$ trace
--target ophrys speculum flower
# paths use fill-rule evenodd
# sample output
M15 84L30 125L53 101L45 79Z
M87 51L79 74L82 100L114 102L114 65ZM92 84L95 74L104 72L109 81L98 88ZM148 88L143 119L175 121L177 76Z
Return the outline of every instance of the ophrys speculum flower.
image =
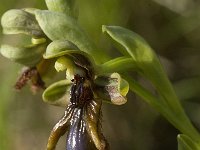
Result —
M95 65L93 61L86 53L78 51L68 51L64 50L56 51L49 47L47 53L46 51L45 57L51 59L55 57L57 60L55 63L55 67L57 71L66 71L66 80L62 80L49 86L43 93L43 99L47 102L51 104L56 105L67 107L63 116L60 121L56 124L51 133L49 139L47 146L47 150L51 150L55 148L59 138L67 132L67 142L66 140L68 150L91 150L95 149L102 150L108 149L108 144L105 139L102 133L101 119L102 115L101 110L102 100L108 100L115 104L122 104L126 102L126 98L120 93L120 89L122 84L126 84L126 89L128 83L124 80L120 78L119 74L115 73L110 75L111 76L105 75L95 75Z

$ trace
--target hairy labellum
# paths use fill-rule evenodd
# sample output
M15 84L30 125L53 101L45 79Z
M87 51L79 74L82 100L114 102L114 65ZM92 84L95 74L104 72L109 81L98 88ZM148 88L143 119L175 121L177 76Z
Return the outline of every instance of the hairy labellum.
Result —
M57 143L60 137L61 136L67 132L67 138L66 142L67 146L67 150L103 150L108 149L108 145L102 133L101 128L101 100L97 99L95 99L93 94L91 82L89 80L79 76L80 75L75 75L73 80L73 84L71 88L71 94L70 103L67 107L67 108L63 117L55 126L52 131L48 141L47 150L51 150L55 149Z

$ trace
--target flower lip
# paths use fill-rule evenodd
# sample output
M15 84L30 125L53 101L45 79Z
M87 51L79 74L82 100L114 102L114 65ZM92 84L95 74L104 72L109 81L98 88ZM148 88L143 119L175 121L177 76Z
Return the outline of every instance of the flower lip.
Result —
M73 84L71 88L71 92L70 93L71 97L70 98L70 102L71 104L77 106L75 107L83 108L84 104L90 101L94 98L93 92L90 86L91 86L91 84L89 80L84 77L79 76L81 75L76 74L74 77L73 81L72 79Z

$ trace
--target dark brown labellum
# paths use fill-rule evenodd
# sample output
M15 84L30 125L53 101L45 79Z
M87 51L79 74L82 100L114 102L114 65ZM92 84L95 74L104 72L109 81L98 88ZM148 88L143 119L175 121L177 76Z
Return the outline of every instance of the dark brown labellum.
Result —
M52 131L48 141L47 150L51 150L55 149L56 144L60 137L61 136L66 132L67 132L67 136L66 145L67 150L104 150L108 149L108 145L102 133L101 120L101 100L97 99L94 98L94 95L92 89L92 85L91 81L83 77L78 76L80 75L75 75L73 80L71 81L73 82L70 93L71 97L70 99L70 103L67 107L65 114L61 120L56 124Z

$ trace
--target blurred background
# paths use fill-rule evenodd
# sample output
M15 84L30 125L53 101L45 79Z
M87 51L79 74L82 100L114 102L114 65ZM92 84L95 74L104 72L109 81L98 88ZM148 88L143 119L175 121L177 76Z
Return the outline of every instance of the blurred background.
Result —
M197 128L200 129L200 104L200 45L200 0L102 0L77 0L79 11L79 21L82 26L101 49L107 50L111 54L117 56L120 54L112 52L116 50L108 39L101 32L101 24L112 25L119 25L130 29L144 37L160 57L162 63L187 113ZM30 91L29 86L25 87L22 91L18 92L12 88L19 74L21 66L10 61L0 55L0 150L44 150L47 142L50 131L63 114L64 109L46 104L43 102L41 97L42 91L34 95ZM176 137L179 132L174 128L160 115L142 100L129 91L128 98L128 102L122 106L118 106L107 104L103 104L103 130L112 150L177 150L177 144ZM0 6L0 17L6 10L14 8L35 7L42 9L46 9L44 0L28 0L5 0ZM60 140L57 147L58 150L65 150L65 135ZM2 43L10 39L1 34L0 39Z

